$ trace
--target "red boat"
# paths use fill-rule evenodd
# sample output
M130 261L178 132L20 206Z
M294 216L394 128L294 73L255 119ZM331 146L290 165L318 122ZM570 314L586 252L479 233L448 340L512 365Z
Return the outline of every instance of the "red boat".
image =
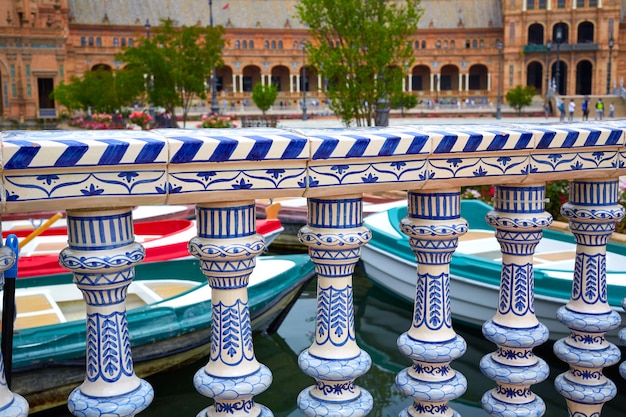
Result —
M134 223L135 240L143 245L146 251L146 256L143 262L149 262L162 261L190 256L187 247L189 240L198 234L195 221L186 219L173 220L151 221ZM19 264L19 277L27 277L68 272L58 264L58 253L67 246L67 227L50 227L20 249ZM284 230L279 219L257 220L257 233L263 235L267 246ZM2 233L4 240L10 234L15 234L20 241L32 233L33 229L28 230L9 230Z

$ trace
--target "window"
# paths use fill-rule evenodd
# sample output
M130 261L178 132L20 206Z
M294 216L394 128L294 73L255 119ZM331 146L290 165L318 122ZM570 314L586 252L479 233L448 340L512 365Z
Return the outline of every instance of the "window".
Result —
M423 89L423 85L422 76L417 76L413 75L411 78L411 87L412 91L422 91Z
M443 44L443 48L446 49L448 49L448 41L446 40L444 40Z
M113 40L113 45L114 47L118 47L119 45L119 39L116 37L114 37Z
M271 42L271 49L274 49L272 50L276 49L276 41L274 40L272 41Z
M442 48L441 47L441 41L439 40L437 40L435 44L435 48L438 49Z
M471 47L471 41L468 39L466 39L465 44L465 48L468 49Z
M577 8L581 8L585 7L585 1L583 0L577 0L576 3Z
M81 36L81 46L84 46L82 47L86 46L87 42L86 39L87 38L83 36L82 38Z
M538 3L538 8L542 10L546 10L547 7L546 0L539 0Z
M419 41L415 41L414 44L414 49L417 49L415 50L419 49Z
M282 49L281 50L283 49L283 44L282 40L279 40L278 43L278 49Z
M299 49L299 43L296 41L294 41L293 44L293 49L295 50ZM333 46L331 40L330 44L331 42L331 47Z
M126 38L121 38L121 45L122 47L126 47Z
M132 38L128 38L128 46L131 47L133 46L133 40Z
M426 42L424 39L421 43L421 48L424 49L426 48Z
M244 92L250 92L253 90L252 81L252 77L250 76L243 76L242 79L242 87Z
M472 41L472 48L476 49L478 47L478 43L476 39L475 39L473 40Z
M269 49L269 42L270 41L266 40L264 42L264 47L265 49ZM294 42L294 49L297 49L297 42Z
M453 49L455 48L455 40L451 40L450 43L450 48Z
M102 45L101 39L100 37L96 37L96 45L97 47L101 47Z
M247 40L243 40L242 43L242 49L247 49Z
M89 37L88 40L88 46L94 46L94 39L93 37Z
M240 42L239 40L235 40L235 49L240 49Z
M481 49L485 47L485 44L483 39L482 38L479 42L479 46Z
M565 0L557 0L557 8L560 9L564 9L565 7Z
M254 49L254 42L255 41L251 40L249 42L249 49Z
M527 0L527 10L531 10L535 9L535 0Z
M589 7L597 7L598 3L597 5L597 0L589 0Z

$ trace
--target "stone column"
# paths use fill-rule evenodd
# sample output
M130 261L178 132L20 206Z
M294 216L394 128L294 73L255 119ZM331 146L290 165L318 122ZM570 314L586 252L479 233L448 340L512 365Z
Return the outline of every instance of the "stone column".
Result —
M466 350L466 342L462 337L456 334L452 327L450 297L450 281L449 268L452 255L458 244L458 238L467 232L468 226L466 221L460 217L460 191L455 189L436 192L408 192L408 215L401 223L402 230L410 239L410 244L417 260L417 280L412 324L410 329L399 337L397 343L400 351L412 360L413 366L402 371L396 376L396 384L402 393L413 398L414 404L400 412L401 417L422 415L437 416L460 416L457 412L449 408L448 402L461 396L467 390L467 381L463 375L451 369L450 362L462 356Z
M219 416L238 417L257 416L272 417L272 412L264 406L256 403L252 397L265 391L272 382L271 370L257 361L254 352L247 288L249 277L255 266L257 256L265 251L264 237L256 233L255 201L247 202L199 204L197 208L198 236L189 242L190 253L200 260L201 269L212 289L212 329L209 362L194 375L194 386L198 392L215 400L213 405L201 411L198 416L215 417Z
M316 379L316 384L303 390L298 397L298 407L307 416L345 416L360 417L369 413L373 406L373 399L370 393L356 385L354 380L368 371L371 365L371 357L357 346L354 324L352 273L360 257L360 248L370 240L371 234L362 224L362 197L349 195L341 198L308 198L308 223L299 230L299 240L309 247L309 253L315 265L318 276L315 339L311 346L299 355L299 365L303 372Z
M137 377L134 372L125 304L127 290L134 276L134 266L145 258L143 246L135 242L131 208L96 211L67 211L68 247L60 253L59 261L62 266L73 272L74 282L81 291L87 306L86 375L84 382L71 393L68 400L68 408L73 415L94 417L106 415L133 416L146 408L154 397L153 389L147 382Z
M568 303L557 311L557 318L571 330L571 335L556 342L554 346L554 352L560 359L569 364L569 370L556 378L555 383L557 391L566 398L570 415L584 417L599 416L604 403L612 399L617 394L616 385L602 374L603 368L617 363L620 358L620 351L616 346L605 339L606 332L619 326L621 319L618 313L611 309L607 299L606 268L606 244L617 223L624 215L624 209L618 202L619 189L618 180L587 180L573 181L570 185L569 202L561 206L561 214L569 220L569 225L577 244L576 257L571 297Z
M8 417L23 417L28 416L29 406L26 400L21 396L10 391L7 383L3 356L0 350L0 415ZM0 246L0 288L4 287L4 272L14 266L16 259L14 250L7 246ZM17 243L15 246L17 250Z
M480 363L481 372L496 382L497 386L483 395L482 404L486 412L492 416L505 417L542 416L545 412L545 402L531 391L531 386L545 380L549 374L549 367L545 361L535 356L532 349L548 340L549 333L547 327L539 322L534 312L534 284L533 257L536 246L540 241L543 229L551 224L552 216L544 211L545 185L530 185L526 186L496 186L495 192L494 209L486 215L487 222L496 229L495 235L500 244L502 255L502 268L497 312L494 317L483 324L483 335L498 346L497 351L484 356Z

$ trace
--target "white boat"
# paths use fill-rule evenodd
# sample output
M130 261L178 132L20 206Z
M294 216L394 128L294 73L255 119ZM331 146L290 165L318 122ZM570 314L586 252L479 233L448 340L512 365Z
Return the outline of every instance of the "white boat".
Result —
M492 207L477 200L461 200L461 214L470 224L469 232L459 238L459 245L452 258L450 268L451 306L453 319L475 326L480 326L496 314L500 286L501 256L500 246L494 235L494 231L484 220L486 214ZM367 275L372 282L408 302L413 303L416 290L417 262L409 244L409 239L400 229L400 220L406 216L408 206L404 203L388 210L368 216L364 219L364 225L372 231L372 240L362 248L362 259ZM556 311L570 300L576 251L573 235L552 230L544 230L543 238L536 248L534 259L535 289L535 313L539 320L549 328L551 341L568 336L570 330L556 319ZM626 322L622 302L626 295L626 246L609 242L606 255L608 300L611 307L622 315L622 323ZM617 329L608 333L612 341L617 342Z

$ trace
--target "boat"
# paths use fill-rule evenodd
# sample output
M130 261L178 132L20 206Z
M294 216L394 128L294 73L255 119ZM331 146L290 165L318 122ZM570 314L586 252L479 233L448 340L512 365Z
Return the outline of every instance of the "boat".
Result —
M144 246L146 253L144 263L162 261L190 256L187 248L189 240L197 235L197 229L195 220L181 219L170 220L150 221L134 223L135 240ZM19 266L19 278L68 272L58 263L58 253L67 246L67 227L50 227L24 245L20 247ZM281 222L275 217L256 221L257 233L263 235L267 247L283 230ZM33 231L32 229L21 229L17 230L3 230L2 235L5 239L10 234L15 234L20 242L24 241Z
M28 400L31 413L64 404L70 392L83 381L85 374L85 342L86 338L85 305L82 294L72 282L72 274L57 274L16 280L16 300L17 312L12 357L11 389ZM193 257L169 261L140 264L135 267L135 277L128 290L127 303L127 317L135 372L141 378L184 365L208 355L211 335L211 289L200 269L199 261ZM257 265L250 277L248 289L248 302L253 332L274 331L285 316L301 292L315 275L314 266L307 254L263 256L257 257Z
M469 222L469 232L459 238L459 245L452 257L450 268L450 289L452 316L453 320L479 327L496 314L499 293L501 270L501 255L500 246L494 235L494 229L486 222L485 215L494 208L479 200L461 200L461 216ZM372 231L371 241L362 248L362 260L368 278L379 287L411 303L415 294L417 263L409 244L409 237L400 231L400 222L407 214L407 204L403 202L390 209L364 217L364 225ZM535 297L534 305L537 318L549 328L551 340L557 340L569 335L569 329L557 320L556 315L558 309L570 300L576 249L573 235L561 231L546 229L534 255ZM622 301L626 296L626 246L610 242L607 246L607 270L608 302L613 309L621 314L622 321L626 322ZM618 341L616 329L608 333L610 341Z

